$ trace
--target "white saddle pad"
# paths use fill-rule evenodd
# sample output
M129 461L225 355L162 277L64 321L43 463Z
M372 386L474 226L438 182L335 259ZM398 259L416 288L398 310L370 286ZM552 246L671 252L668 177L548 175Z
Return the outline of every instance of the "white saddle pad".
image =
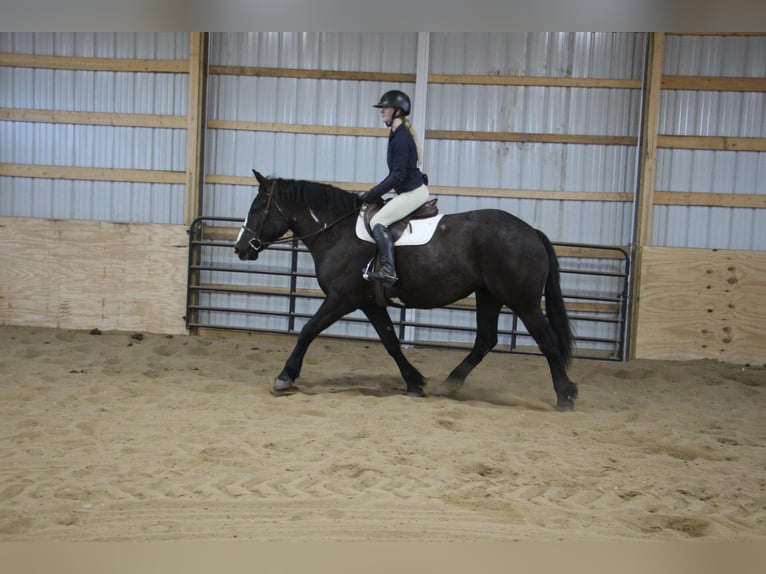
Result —
M395 243L396 246L411 246L424 245L430 241L436 230L439 222L444 214L438 214L428 218L411 220L400 237ZM372 243L376 243L367 231L364 222L363 213L357 218L356 225L356 234L359 239Z

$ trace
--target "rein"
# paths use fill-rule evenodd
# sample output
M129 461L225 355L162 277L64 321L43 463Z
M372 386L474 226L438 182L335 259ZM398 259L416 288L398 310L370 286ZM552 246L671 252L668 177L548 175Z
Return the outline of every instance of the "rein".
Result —
M256 226L256 230L251 229L244 224L240 227L249 233L254 236L247 242L253 250L259 251L273 245L288 243L296 240L303 241L307 238L319 235L328 230L349 217L359 212L361 207L354 209L329 223L324 223L320 229L301 236L292 235L271 241L264 242L257 238L264 225L272 204L289 223L295 221L295 219L287 215L274 198L276 183L275 181L272 188L268 193L268 198L266 207Z

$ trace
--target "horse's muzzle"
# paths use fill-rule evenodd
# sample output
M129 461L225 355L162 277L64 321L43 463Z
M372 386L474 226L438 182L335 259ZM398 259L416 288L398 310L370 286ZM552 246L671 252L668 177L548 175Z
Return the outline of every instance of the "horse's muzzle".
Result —
M253 261L257 259L259 255L258 251L251 249L246 249L245 251L241 251L236 247L234 247L234 253L238 256L240 260L245 261Z
M263 244L260 239L253 237L247 242L247 247L243 249L238 248L241 241L239 237L235 243L233 249L235 254L239 256L240 260L248 260L252 261L257 259L259 254L263 247Z

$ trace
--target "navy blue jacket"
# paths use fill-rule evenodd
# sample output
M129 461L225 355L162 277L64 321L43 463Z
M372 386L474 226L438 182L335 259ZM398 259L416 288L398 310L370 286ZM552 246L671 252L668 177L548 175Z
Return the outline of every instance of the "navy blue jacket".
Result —
M390 173L384 180L370 190L371 198L379 198L393 189L398 194L416 189L424 183L422 174L417 165L417 148L414 140L409 130L404 124L400 124L389 136L387 156L387 161Z

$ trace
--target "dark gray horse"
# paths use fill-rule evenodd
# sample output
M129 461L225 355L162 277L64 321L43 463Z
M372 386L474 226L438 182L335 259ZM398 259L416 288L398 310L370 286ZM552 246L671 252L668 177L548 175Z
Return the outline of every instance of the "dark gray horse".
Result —
M449 395L459 389L471 371L497 343L498 316L504 304L520 318L548 361L559 410L572 410L578 387L568 377L566 369L571 357L572 335L560 288L558 262L551 243L544 234L505 211L488 209L443 216L430 243L422 246L398 247L395 255L399 281L386 293L412 308L433 308L443 306L475 293L477 329L474 347L467 356L436 389L434 394ZM240 260L255 260L261 250L276 242L289 230L306 245L313 257L318 283L327 296L314 315L303 327L293 350L272 388L274 393L289 392L300 374L305 354L312 341L324 330L347 314L359 309L364 312L399 368L408 394L423 396L424 377L404 356L386 308L376 304L371 284L363 279L361 270L374 254L374 245L357 238L353 227L362 202L356 194L316 182L267 178L253 170L261 188L252 203L234 248ZM541 300L544 293L546 314L541 311Z

